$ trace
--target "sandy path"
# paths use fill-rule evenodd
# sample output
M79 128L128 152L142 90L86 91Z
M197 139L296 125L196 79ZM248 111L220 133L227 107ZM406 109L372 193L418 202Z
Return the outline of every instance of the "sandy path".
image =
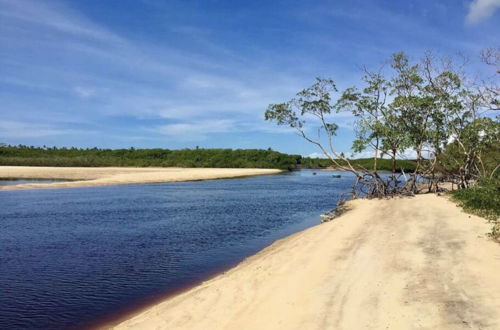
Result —
M58 179L75 180L70 182L42 183L11 185L0 186L0 190L28 189L41 188L55 188L110 185L127 184L154 183L180 181L187 181L211 179L230 178L255 175L274 174L281 172L280 170L272 169L220 168L142 168L120 167L102 167L98 168L80 167L33 167L11 166L0 166L0 178L52 179Z
M465 214L449 200L433 195L421 195L413 198L378 201L359 200L351 202L352 210L333 222L314 227L278 242L231 270L184 293L153 306L119 325L118 329L347 329L500 329L500 245L489 240L486 235L490 228L483 219Z

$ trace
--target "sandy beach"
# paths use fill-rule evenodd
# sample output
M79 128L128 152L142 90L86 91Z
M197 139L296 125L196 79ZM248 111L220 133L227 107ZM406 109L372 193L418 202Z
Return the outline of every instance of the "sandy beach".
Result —
M0 178L7 179L33 179L72 180L65 182L43 183L33 183L25 184L0 186L0 190L32 189L41 188L57 188L112 185L129 184L156 183L180 181L192 181L212 179L232 178L257 175L276 174L282 170L272 169L227 168L143 168L121 167L43 167L5 166L0 166Z
M490 226L484 219L463 213L454 203L436 195L420 195L412 198L384 200L359 200L348 202L351 210L332 222L319 225L279 241L230 270L187 291L148 308L117 325L116 329L359 329L500 329L500 282L497 277L500 266L500 245L487 238Z

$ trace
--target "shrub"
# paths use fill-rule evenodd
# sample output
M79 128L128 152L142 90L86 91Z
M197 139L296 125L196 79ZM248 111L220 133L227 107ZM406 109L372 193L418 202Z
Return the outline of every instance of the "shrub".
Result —
M466 211L486 218L493 222L493 228L491 234L495 239L500 239L500 180L492 178L494 179L481 178L474 187L466 189L458 190L452 192L452 198Z

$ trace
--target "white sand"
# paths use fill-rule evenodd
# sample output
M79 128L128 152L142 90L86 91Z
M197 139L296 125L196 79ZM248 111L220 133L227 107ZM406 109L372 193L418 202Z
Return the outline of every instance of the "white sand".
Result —
M98 168L80 167L35 167L13 166L0 166L0 178L50 179L60 179L73 180L75 181L50 183L36 183L0 186L0 190L76 187L127 184L154 183L180 181L190 181L211 179L230 178L256 175L275 174L282 171L273 169L221 168L142 168L120 167L102 167Z
M334 221L314 227L277 242L233 269L188 291L157 304L118 325L116 329L309 329L500 329L500 245L490 240L486 235L490 227L483 219L465 214L449 200L433 195L420 195L413 198L385 200L358 200L349 203L353 209Z

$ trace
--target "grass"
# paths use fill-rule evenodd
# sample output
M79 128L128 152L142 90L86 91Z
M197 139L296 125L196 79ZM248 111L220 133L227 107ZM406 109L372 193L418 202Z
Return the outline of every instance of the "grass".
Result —
M467 212L481 216L491 221L493 224L491 235L495 240L500 240L500 179L483 179L479 180L477 185L471 188L453 191L451 194L453 199Z

